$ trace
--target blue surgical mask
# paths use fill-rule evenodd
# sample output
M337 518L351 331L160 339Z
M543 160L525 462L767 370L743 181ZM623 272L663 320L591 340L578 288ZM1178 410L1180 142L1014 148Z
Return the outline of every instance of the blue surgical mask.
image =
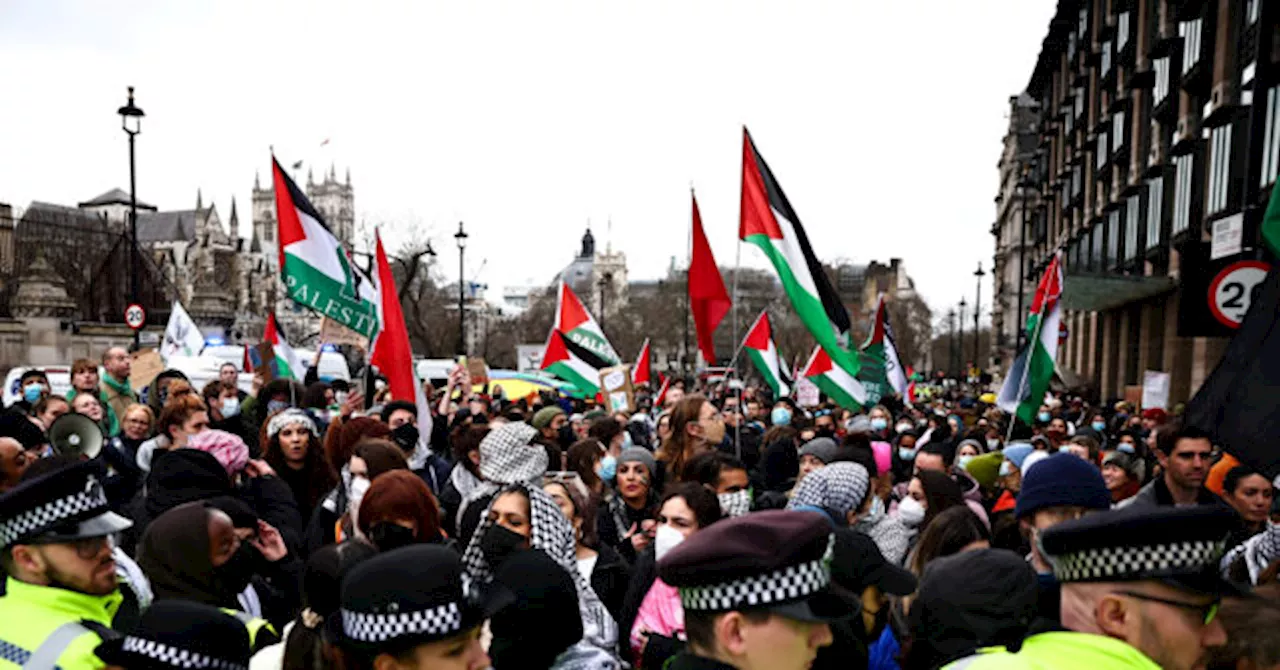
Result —
M1040 412L1037 417L1038 421L1042 423L1048 423L1051 419L1050 413L1046 412Z
M614 480L616 476L617 464L616 458L611 455L606 455L601 459L600 478L608 482Z
M791 413L788 409L781 407L773 409L771 413L771 423L776 426L785 425L789 425L791 421Z
M871 418L870 423L872 430L877 432L885 430L888 427L887 420L881 417Z
M43 392L43 386L38 383L31 383L23 387L23 398L26 403L33 404L38 402Z
M268 416L284 410L289 407L289 403L285 401L271 400L267 403Z
M913 461L918 450L913 448L903 448L899 447L898 452L900 459L904 461Z
M1091 423L1091 427L1096 431L1100 432L1104 432L1106 428L1105 422L1098 421Z
M634 443L629 431L624 430L622 434L623 436L623 440L622 449L625 450L633 447Z
M969 463L976 457L973 455L962 455L957 458L957 463L960 468L967 468L968 463Z
M240 402L235 398L225 398L221 400L220 412L224 418L230 418L239 414L240 408Z
M1123 443L1118 444L1116 448L1118 451L1123 452L1129 454L1136 454L1136 450L1133 444L1127 443Z

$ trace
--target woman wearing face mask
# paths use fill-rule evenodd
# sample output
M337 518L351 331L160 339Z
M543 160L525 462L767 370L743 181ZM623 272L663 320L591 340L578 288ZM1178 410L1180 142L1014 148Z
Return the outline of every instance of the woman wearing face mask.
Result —
M301 404L306 392L305 387L299 382L289 379L276 379L265 384L259 391L257 396L246 400L242 406L242 413L252 418L252 423L255 428L262 426L270 416L291 407L297 407Z
M578 474L582 482L593 495L602 496L606 488L604 475L606 463L612 469L616 471L616 459L608 458L607 451L600 442L592 438L588 438L574 443L568 450L565 457L567 469Z
M221 430L238 435L249 447L252 458L261 458L263 453L259 434L256 426L251 427L241 409L241 401L238 388L233 384L227 384L219 380L211 380L204 388L201 393L209 412L210 428Z
M800 431L794 426L795 420L794 411L788 403L780 401L776 403L770 413L770 427L765 433L761 442L763 446L761 459L757 469L758 479L764 482L767 490L784 492L790 489L799 472L799 457Z
M601 543L595 531L596 510L591 498L573 474L563 473L567 478L549 473L543 489L553 500L573 526L575 534L575 554L578 569L584 579L590 584L615 620L619 617L623 600L630 578L630 570L619 554L610 547Z
M349 468L356 444L366 439L384 440L390 436L391 430L386 423L370 417L356 417L334 426L326 433L323 444L324 459L332 466L338 468L337 483L316 505L307 524L304 547L308 555L322 547L337 541L335 531L348 509L353 478ZM395 447L403 461L403 453Z
M878 439L887 437L891 415L885 406L877 405L868 412L868 416L872 434Z
M912 429L898 433L895 439L893 452L891 452L893 477L895 482L909 481L914 470L914 461L919 451L918 443L919 437Z
M185 447L189 437L208 428L209 419L206 406L198 395L190 392L174 394L161 412L157 424L157 436L141 445L137 455L137 464L143 472L150 471L152 462L157 451L167 451ZM179 384L185 386L185 382L174 382L175 387Z
M950 477L943 473L929 470L920 472L909 482L908 495L897 505L896 514L900 522L906 527L915 531L914 542L936 516L950 507L965 504L959 485Z
M315 508L337 482L338 478L324 457L314 423L306 413L294 408L271 417L264 428L265 459L290 489L303 519L310 519Z
M630 648L639 667L645 669L662 667L663 663L681 649L684 630L684 611L677 590L664 582L655 574L639 605L629 629ZM671 486L661 502L654 545L654 558L659 561L673 548L700 530L721 519L719 501L703 486L689 481Z
M496 570L513 554L530 549L541 550L553 559L575 579L585 642L612 654L619 638L616 622L593 589L582 576L577 566L575 534L571 525L554 501L541 487L522 483L500 486L485 510L463 555L466 572L473 582L482 587L489 585ZM526 441L534 438L533 429L526 424L507 424L529 430ZM495 430L491 435L508 427L504 426Z
M246 624L253 652L279 642L279 636L269 623L240 611L239 595L248 585L260 568L285 558L288 552L278 532L268 525L262 524L256 536L242 540L229 516L224 512L197 502L175 507L157 518L146 531L138 551L138 562L150 580L156 600L181 599L221 608Z
M440 531L440 517L438 505L423 481L409 470L392 470L373 479L360 504L358 518L359 534L383 552L414 544L427 543L446 543Z
M981 443L976 440L970 439L966 439L959 444L956 451L956 455L955 464L957 468L966 468L969 462L984 453Z
M364 496L370 488L373 480L385 473L395 470L408 470L408 464L399 448L386 439L364 439L356 445L347 466L349 478L345 483L346 512L334 525L334 538L339 542L346 538L354 537L359 524L360 507Z

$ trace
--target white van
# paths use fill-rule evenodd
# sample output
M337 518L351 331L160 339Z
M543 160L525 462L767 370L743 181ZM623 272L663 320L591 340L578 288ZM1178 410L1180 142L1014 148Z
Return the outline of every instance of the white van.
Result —
M21 377L29 370L38 369L43 370L50 383L52 394L64 396L71 391L70 366L20 366L11 368L8 372L5 379L2 397L4 406L9 406L22 399L22 392L20 386Z
M224 363L229 362L214 356L202 355L193 357L177 356L170 357L166 365L166 369L175 369L186 375L192 386L198 393L202 392L205 386L211 381L219 378L220 370ZM254 375L241 372L237 376L237 387L247 393L252 391ZM134 390L140 392L141 388Z
M338 351L322 351L318 364L317 377L321 380L328 380L339 379L350 382L351 378L351 373L345 357ZM315 357L315 350L296 348L294 352L303 365L309 369Z

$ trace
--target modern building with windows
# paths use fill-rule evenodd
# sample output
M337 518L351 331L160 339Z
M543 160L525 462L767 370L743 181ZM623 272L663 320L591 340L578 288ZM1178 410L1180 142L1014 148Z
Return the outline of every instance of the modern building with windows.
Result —
M1065 261L1064 322L1058 363L1065 379L1094 388L1102 400L1122 397L1126 387L1140 385L1147 369L1170 374L1170 405L1187 400L1220 360L1231 331L1214 321L1206 288L1213 274L1239 260L1275 261L1260 247L1258 229L1280 165L1280 3L1267 0L1060 0L1025 92L1013 100L1013 120L1000 163L1001 180L995 225L997 278L996 327L1005 344L1001 364L1008 365L1038 281L1052 254L1062 252ZM1032 151L1017 141L1033 134Z

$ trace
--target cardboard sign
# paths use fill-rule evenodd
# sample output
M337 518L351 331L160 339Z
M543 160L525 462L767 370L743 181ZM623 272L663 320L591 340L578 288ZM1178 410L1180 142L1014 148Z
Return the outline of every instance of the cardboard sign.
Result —
M477 385L482 388L487 389L489 383L488 372L488 367L484 358L475 357L467 359L467 366L473 386Z
M326 317L321 317L319 342L337 345L351 345L367 351L369 343L367 338L339 323Z
M1146 370L1144 374L1141 403L1143 409L1155 408L1168 409L1170 385L1170 374L1165 372Z
M255 347L258 353L259 359L262 363L261 367L257 370L262 376L264 385L275 379L278 375L277 363L275 359L274 350L271 342L263 341Z
M149 386L154 379L165 369L164 362L159 352L155 349L145 349L134 352L131 356L131 367L129 379L131 388L137 392Z
M796 380L794 391L794 396L798 405L802 407L816 407L819 403L820 395L820 391L816 384L803 377Z
M1135 407L1141 407L1143 388L1141 385L1128 385L1124 387L1124 394L1123 398L1125 402L1131 403Z
M608 409L612 411L620 411L631 412L635 409L634 396L634 390L631 378L631 365L626 364L600 369L601 390L607 399Z

